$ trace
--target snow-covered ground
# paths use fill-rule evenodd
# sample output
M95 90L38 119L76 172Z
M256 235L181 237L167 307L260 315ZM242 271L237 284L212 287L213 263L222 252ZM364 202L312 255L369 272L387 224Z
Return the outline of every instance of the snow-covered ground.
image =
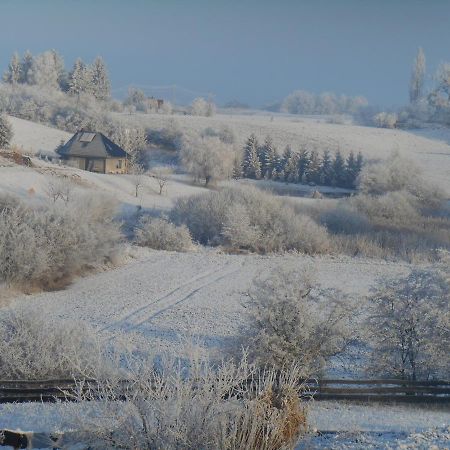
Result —
M356 152L361 151L367 159L385 158L393 151L398 151L417 162L424 170L429 179L438 183L450 196L450 142L448 129L430 129L409 131L384 129L346 124L334 124L326 123L321 119L285 114L270 113L248 114L217 114L211 117L151 114L138 114L120 116L131 124L160 129L174 121L185 133L199 132L209 127L219 129L226 125L236 134L238 144L243 143L251 133L255 133L261 141L267 134L272 137L276 146L282 151L288 143L295 150L303 148L322 150L327 149L333 151L339 149L345 154L352 150Z
M444 409L376 404L367 405L347 403L323 402L310 402L309 409L310 433L297 445L297 450L316 449L422 449L448 449L450 445L450 411ZM69 403L49 404L31 403L27 404L0 404L0 429L7 428L46 434L68 431L76 435L76 426L92 404L84 405Z
M11 116L7 117L12 126L13 134L12 145L21 148L24 152L34 154L40 152L51 152L57 148L61 141L67 141L73 134L26 120Z
M126 334L137 344L143 341L149 342L152 348L175 353L179 350L179 338L185 336L203 341L215 356L220 357L223 346L233 342L245 322L245 306L246 296L255 277L264 277L272 270L281 266L301 269L312 268L323 287L339 289L361 300L378 278L406 272L409 265L345 257L311 257L299 255L275 255L271 256L222 254L217 250L200 249L190 253L181 253L139 249L134 260L119 268L79 279L65 290L17 297L12 307L21 305L38 307L47 312L50 321L66 318L86 321L100 329L105 340Z
M184 336L201 340L214 355L220 357L224 346L234 341L245 321L247 293L255 277L264 276L277 267L312 267L322 287L339 289L361 301L378 278L407 273L410 265L371 259L327 256L313 257L292 254L267 256L223 254L219 249L199 248L189 254L133 248L123 265L110 271L97 273L77 280L63 291L17 296L11 299L11 307L36 307L46 312L50 323L61 318L83 320L98 328L101 337L106 341L125 334L137 345L149 344L157 351L179 352L179 339ZM384 157L396 149L408 154L425 168L429 176L450 191L450 141L443 131L424 131L425 138L409 132L342 125L333 125L290 116L248 115L218 115L212 118L176 116L175 120L186 129L218 128L227 123L243 141L252 131L262 136L270 133L279 147L289 143L295 148L306 142L319 148L362 151L370 158ZM90 189L111 194L123 205L132 209L139 205L149 209L169 210L177 198L206 191L203 187L192 185L185 175L173 175L163 196L158 194L156 180L146 176L139 198L134 197L133 176L101 175L64 167L33 159L37 167L29 168L0 162L0 191L19 195L26 199L44 198L51 175L65 175L73 179L79 189ZM401 432L410 433L449 425L449 412L393 406L358 405L318 402L311 405L310 423L313 428L350 433L368 431ZM0 428L7 427L41 431L49 415L53 417L52 429L63 427L55 408L71 408L64 405L34 405L0 405ZM28 151L49 151L71 135L53 129L11 117L15 133L15 143ZM383 448L372 435L341 434L339 440L330 441L337 436L314 438L308 448ZM156 115L147 115L140 118L143 125L159 127L171 117ZM340 373L350 376L358 373L356 361L347 361ZM424 440L429 445L437 440L431 437ZM290 187L280 183L280 188L289 191ZM400 436L392 434L392 442ZM339 368L333 366L333 375ZM442 431L441 438L447 439Z

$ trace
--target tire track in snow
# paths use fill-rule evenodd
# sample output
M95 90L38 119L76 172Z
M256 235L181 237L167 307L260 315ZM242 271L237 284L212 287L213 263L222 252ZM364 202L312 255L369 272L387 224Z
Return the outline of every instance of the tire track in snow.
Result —
M102 328L100 331L110 330L116 327L122 327L123 331L131 331L146 322L156 317L175 306L190 298L202 289L238 271L238 268L226 272L226 268L232 263L228 263L227 266L212 270L194 277L166 293L160 297L129 313L117 321ZM158 309L154 310L155 304ZM217 278L213 276L220 274ZM207 282L202 282L205 278ZM197 282L201 282L199 286ZM142 319L143 316L147 318Z

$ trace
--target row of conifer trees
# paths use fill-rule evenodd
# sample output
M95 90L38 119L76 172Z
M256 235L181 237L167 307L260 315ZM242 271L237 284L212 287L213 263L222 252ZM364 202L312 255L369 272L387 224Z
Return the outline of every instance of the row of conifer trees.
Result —
M247 140L244 148L242 164L239 168L240 174L235 174L244 178L259 179L268 179L296 183L308 183L347 188L354 188L363 164L363 158L361 152L356 154L351 151L345 159L339 150L332 155L327 149L320 154L315 150L310 151L303 149L297 152L292 150L288 144L283 153L279 154L269 135L261 146L253 133Z

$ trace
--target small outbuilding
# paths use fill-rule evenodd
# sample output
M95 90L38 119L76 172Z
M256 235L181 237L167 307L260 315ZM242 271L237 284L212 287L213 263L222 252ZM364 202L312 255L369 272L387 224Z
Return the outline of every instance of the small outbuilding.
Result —
M114 173L118 174L127 173L128 169L128 163L130 156L125 150L113 142L100 132L90 131L84 129L79 131L67 142L56 150L61 159L71 166L88 171L100 173Z

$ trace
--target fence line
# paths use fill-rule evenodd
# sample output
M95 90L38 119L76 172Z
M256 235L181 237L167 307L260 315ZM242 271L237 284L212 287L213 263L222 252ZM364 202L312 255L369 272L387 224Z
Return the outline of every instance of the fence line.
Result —
M435 403L450 403L450 381L439 380L415 381L393 379L355 380L322 379L317 380L308 379L300 381L304 387L302 397L306 399L311 398L316 400L371 401L418 403L424 402ZM53 402L57 400L66 401L73 400L75 395L83 393L90 389L95 391L99 383L93 379L76 381L68 379L54 380L8 380L0 381L0 403L23 402ZM126 388L129 382L121 379L120 383Z

